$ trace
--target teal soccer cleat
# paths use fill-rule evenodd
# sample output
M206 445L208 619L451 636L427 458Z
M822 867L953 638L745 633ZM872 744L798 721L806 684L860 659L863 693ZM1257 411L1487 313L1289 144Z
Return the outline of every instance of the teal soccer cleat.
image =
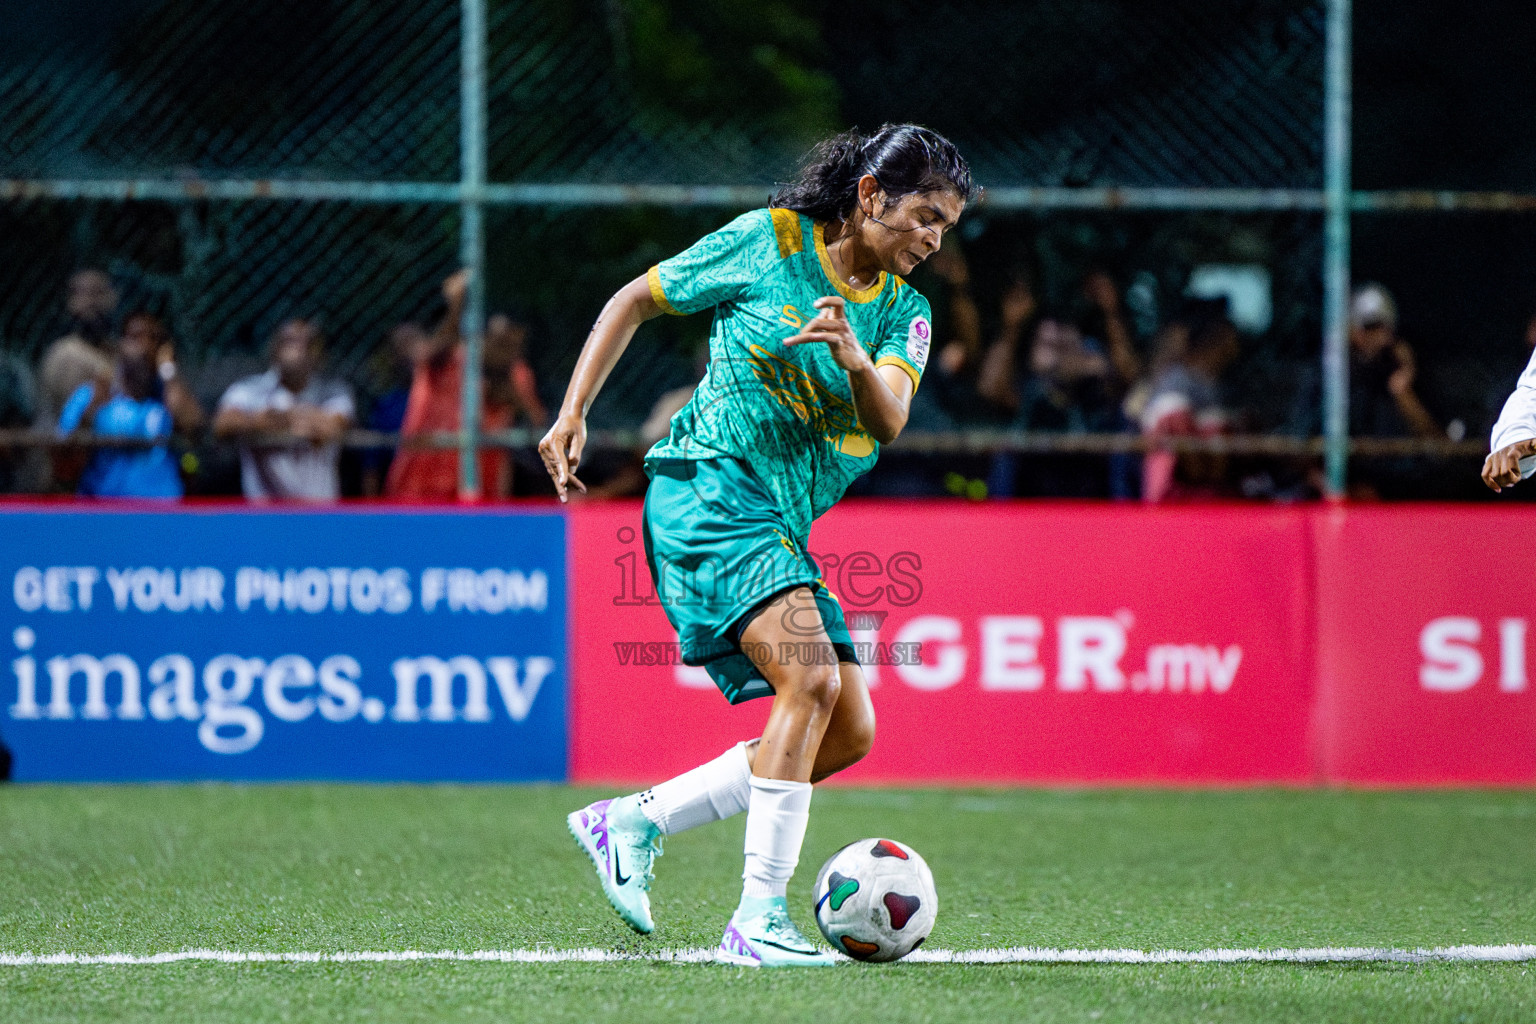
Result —
M595 867L605 895L619 916L639 934L650 934L654 929L648 895L653 876L654 859L662 853L660 831L635 808L625 806L625 799L599 801L567 816L569 831Z
M747 967L828 967L836 964L831 954L814 946L802 935L789 918L786 900L782 897L752 899L744 898L727 927L717 953L718 962Z

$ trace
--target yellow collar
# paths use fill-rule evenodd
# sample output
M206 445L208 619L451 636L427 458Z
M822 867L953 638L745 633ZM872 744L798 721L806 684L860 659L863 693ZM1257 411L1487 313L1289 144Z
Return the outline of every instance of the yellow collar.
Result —
M882 271L873 285L863 290L856 290L849 286L836 272L831 261L825 242L825 223L817 221L814 228L815 249L826 277L839 294L851 301L858 303L866 303L874 299L882 289L888 275Z

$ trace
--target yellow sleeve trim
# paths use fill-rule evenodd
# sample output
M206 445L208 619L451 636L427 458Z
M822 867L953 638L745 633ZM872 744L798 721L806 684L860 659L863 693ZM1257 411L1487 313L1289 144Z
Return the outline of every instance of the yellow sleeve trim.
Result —
M775 232L780 258L785 258L803 251L804 245L800 216L797 211L773 207L770 211Z
M919 385L921 375L918 370L905 360L897 356L888 354L878 359L875 364L877 370L881 367L887 365L895 365L902 369L912 379L914 395Z
M667 314L677 316L685 315L674 307L665 294L659 274L659 266L653 266L647 271L647 279L651 295L656 304Z

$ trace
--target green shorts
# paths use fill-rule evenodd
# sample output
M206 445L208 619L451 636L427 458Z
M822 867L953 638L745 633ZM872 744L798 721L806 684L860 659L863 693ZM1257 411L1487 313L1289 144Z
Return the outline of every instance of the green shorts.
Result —
M821 580L819 570L803 546L797 543L766 488L744 462L729 457L703 460L659 459L648 465L653 475L644 503L643 532L647 560L660 602L679 636L683 663L705 667L724 696L733 704L771 694L774 690L739 646L740 631L763 606L785 590L804 585L813 591L821 623L839 661L855 661L852 643L840 606Z

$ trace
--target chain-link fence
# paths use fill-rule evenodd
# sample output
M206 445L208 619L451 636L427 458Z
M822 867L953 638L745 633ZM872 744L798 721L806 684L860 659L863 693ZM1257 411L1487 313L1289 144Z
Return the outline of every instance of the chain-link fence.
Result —
M27 377L51 341L72 328L63 310L66 281L81 266L106 269L121 294L116 316L144 307L167 318L189 379L208 406L236 376L260 368L271 329L287 316L318 316L327 334L329 365L371 403L408 382L385 341L396 324L440 316L439 282L465 258L483 264L484 306L530 324L527 357L545 406L555 406L591 319L614 287L766 196L814 140L851 122L923 121L955 139L989 193L961 231L985 347L997 333L997 305L1011 267L1026 267L1042 309L1077 318L1084 277L1104 269L1119 283L1135 344L1149 363L1158 331L1184 305L1200 268L1258 269L1268 313L1250 323L1231 380L1246 412L1234 429L1296 437L1296 457L1309 459L1322 424L1319 355L1323 321L1326 3L1322 0L1083 0L1018 3L725 3L696 0L438 0L407 4L338 0L122 0L83 9L0 0L9 28L0 45L0 337L18 393L6 425L23 426L38 412ZM592 417L597 428L635 428L661 394L693 380L705 323L668 321L646 331L647 357L621 361ZM1039 446L1015 425L950 409L913 451ZM233 487L217 458L203 458L203 492ZM484 208L484 257L462 229ZM931 275L919 285L942 294L947 284Z

